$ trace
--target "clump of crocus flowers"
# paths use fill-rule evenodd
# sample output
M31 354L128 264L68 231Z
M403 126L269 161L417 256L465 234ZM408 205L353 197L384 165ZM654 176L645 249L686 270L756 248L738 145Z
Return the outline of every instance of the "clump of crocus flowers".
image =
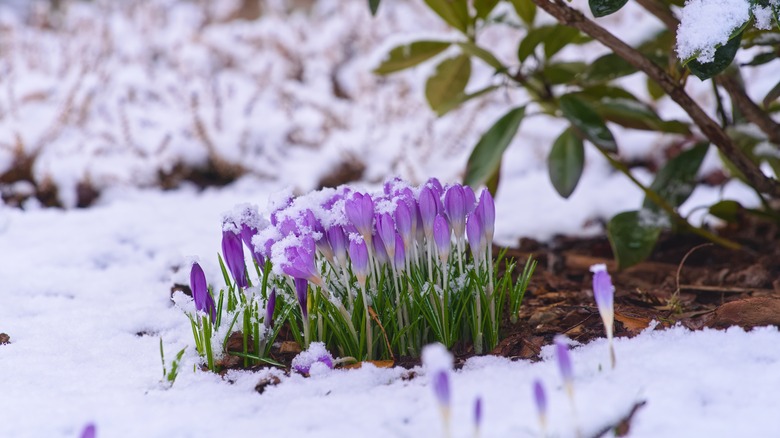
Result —
M396 178L387 182L380 193L361 192L347 186L321 190L297 197L284 194L272 200L266 220L253 206L243 205L225 217L220 262L227 288L216 294L205 287L200 267L194 264L192 288L198 314L192 318L196 340L208 322L224 343L232 331L241 331L244 340L242 352L235 352L250 366L266 357L279 326L287 323L293 336L304 350L313 342L323 342L332 353L362 360L387 359L401 355L419 356L423 345L437 341L449 348L458 340L470 342L478 355L492 348L499 342L499 328L505 303L509 303L511 315L516 315L536 263L529 260L515 282L512 278L516 265L499 254L495 264L493 254L495 207L490 193L484 189L477 196L471 187L458 184L444 186L434 178L419 186L412 186ZM496 276L498 265L503 265L503 276ZM204 341L198 351L207 354Z

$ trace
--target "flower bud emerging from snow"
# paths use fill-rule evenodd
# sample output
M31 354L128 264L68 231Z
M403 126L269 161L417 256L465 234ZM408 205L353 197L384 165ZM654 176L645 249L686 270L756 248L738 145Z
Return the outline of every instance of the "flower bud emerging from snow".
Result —
M476 208L477 203L476 202L476 197L474 192L471 187L466 185L467 186L463 186L464 194L464 199L466 210L466 215L471 214Z
M396 233L395 240L395 251L394 264L396 270L403 270L405 266L405 255L406 253L404 240L399 233Z
M546 428L547 408L547 400L546 393L544 387L542 383L538 378L533 383L533 398L543 435Z
M445 210L453 230L457 239L462 239L465 231L466 209L466 200L463 186L457 184L448 188L445 194L444 204Z
M409 248L409 245L413 237L413 230L412 228L413 218L409 207L405 200L397 200L394 214L395 222L397 229L404 241L405 248Z
M604 264L597 264L590 267L591 272L593 272L593 286L594 298L604 325L609 345L611 362L613 369L615 365L615 357L612 339L613 339L614 321L614 293L615 289L611 281L611 279Z
M438 203L435 192L430 188L426 186L421 191L419 197L419 206L423 229L424 234L427 239L432 239L433 229L433 223L438 212L437 207Z
M223 229L222 242L222 251L225 263L235 282L237 287L244 288L248 286L245 261L241 237L235 231L226 228L233 226L227 223Z
M197 310L206 312L211 316L212 320L216 318L215 302L209 293L206 278L204 272L198 263L193 263L190 276L190 285L194 302Z
M451 395L449 378L449 374L447 370L439 370L433 373L431 381L433 391L439 405L442 409L449 410L451 399Z
M375 235L373 241L373 245L374 253L376 260L380 265L384 265L388 263L390 259L384 242L380 235Z
M338 262L343 265L346 260L346 250L347 240L343 228L340 226L331 226L326 232L326 236L335 257Z
M557 335L554 340L555 346L556 357L561 376L568 392L571 392L573 385L573 371L569 348L566 337L561 335Z
M320 342L312 342L308 349L298 354L292 361L292 368L297 372L301 374L309 374L313 366L318 363L324 364L327 368L332 369L334 365L334 360L331 354L327 350L324 343Z
M376 225L378 237L380 236L386 252L389 259L392 260L395 255L395 223L392 217L389 213L383 213L378 215Z
M482 423L483 415L483 404L482 399L479 395L475 400L474 405L474 424L477 435Z
M96 436L96 428L94 424L93 423L89 423L83 429L81 434L81 438L95 438Z

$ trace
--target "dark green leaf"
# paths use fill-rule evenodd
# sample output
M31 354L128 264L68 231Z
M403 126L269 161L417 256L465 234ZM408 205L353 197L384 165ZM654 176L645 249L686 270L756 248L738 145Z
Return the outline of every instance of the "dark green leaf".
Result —
M691 134L687 124L676 121L663 121L651 107L637 100L620 98L616 99L606 98L598 102L594 102L594 107L600 116L606 120L628 128L680 134Z
M662 229L655 221L652 212L627 211L614 216L607 225L607 233L615 257L618 263L618 269L624 269L634 265L646 259L652 252Z
M380 2L380 0L368 0L369 7L371 12L372 16L375 16L377 12Z
M605 98L622 99L626 99L638 101L638 98L629 92L622 88L608 85L596 85L584 89L579 92L573 93L576 95L589 100L598 101Z
M564 47L568 44L573 42L579 36L579 32L576 28L560 25L556 25L550 33L548 38L544 41L544 50L546 59L550 59Z
M552 31L553 26L544 26L536 28L530 29L526 35L521 40L518 46L518 58L520 62L524 61L532 54L533 54L536 47L547 38Z
M432 109L441 115L445 112L452 108L452 103L462 95L469 80L471 72L471 60L468 55L462 54L455 57L446 59L439 64L434 74L427 79L425 92L427 101Z
M426 4L447 23L454 28L461 31L462 33L467 34L470 20L468 9L467 1L463 0L425 0Z
M515 135L525 114L525 107L518 107L511 110L500 119L482 136L469 157L463 183L476 187L485 184L498 169L504 152Z
M624 6L627 2L627 0L589 0L589 6L592 13L595 17L602 17L616 12Z
M582 99L572 94L561 96L559 102L562 113L572 124L582 136L597 146L609 152L617 152L617 144L612 134L596 111Z
M475 0L473 2L477 17L482 19L486 19L490 13L494 9L498 2L498 0Z
M742 63L741 66L757 66L765 64L772 61L776 59L780 56L776 51L769 51L771 52L766 52L755 55L752 60L746 63Z
M451 44L450 42L440 41L418 41L403 45L394 48L389 52L385 59L374 71L374 73L381 74L387 74L399 71L419 64L435 56L448 48Z
M709 207L709 214L728 222L736 222L738 214L742 208L741 204L736 201L730 200L723 200Z
M695 76L702 80L707 80L726 69L732 62L739 48L742 34L740 33L726 44L720 47L715 51L714 60L708 63L702 63L695 59L691 60L686 65Z
M559 63L552 63L547 65L541 70L538 73L548 85L554 85L570 83L586 68L586 64L581 62L561 62Z
M492 92L500 87L496 85L492 85L469 94L461 93L452 100L445 103L437 110L437 115L441 116L462 104L470 100Z
M696 176L709 147L709 142L700 142L690 149L681 153L667 162L665 166L659 171L650 187L655 192L672 206L677 207L686 201L696 187ZM646 197L643 206L647 209L659 209L651 200Z
M764 107L769 107L771 103L778 99L780 96L780 82L778 82L767 94L763 100Z
M497 70L501 71L505 70L505 66L489 51L471 42L460 42L456 44L460 46L463 51L468 54L479 58L489 65Z
M597 59L585 70L581 76L582 82L586 84L594 84L606 82L635 73L638 70L622 58L614 53L610 53Z
M536 7L535 3L531 0L510 0L518 16L529 26L533 25L536 14Z
M557 192L564 198L568 198L572 193L576 187L583 171L585 157L583 143L570 127L564 131L556 140L548 156L548 170L550 179Z
M658 100L666 94L665 92L655 81L648 77L646 82L647 88L648 93L653 100L656 101Z

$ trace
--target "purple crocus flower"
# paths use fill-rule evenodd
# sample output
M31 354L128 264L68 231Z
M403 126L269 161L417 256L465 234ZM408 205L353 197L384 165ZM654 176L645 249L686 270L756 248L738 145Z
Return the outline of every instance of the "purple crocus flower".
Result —
M466 233L473 258L476 264L479 264L484 258L485 248L485 241L482 229L482 225L479 217L476 212L472 212L468 216L466 223Z
M478 430L480 429L482 423L483 413L483 406L482 397L478 396L475 400L474 405L474 421L475 429Z
M403 270L405 266L406 257L405 244L403 239L399 233L396 233L395 238L395 249L394 266L396 270Z
M540 418L545 418L547 413L547 399L545 390L541 380L537 379L533 382L533 393L534 401L537 411Z
M446 263L447 258L448 258L451 246L451 233L449 225L443 215L440 214L435 217L433 229L434 240L438 250L442 263Z
M567 389L570 392L573 385L573 380L574 376L569 348L566 337L561 335L557 335L554 340L556 356L558 365L562 378Z
M421 190L419 198L419 208L425 237L430 240L432 238L433 230L433 223L438 211L438 204L435 192L430 188L426 186Z
M475 194L473 190L470 186L463 186L464 193L464 197L466 209L466 213L467 215L471 213L475 210L477 205L476 200Z
M394 213L395 223L397 229L403 239L406 248L408 248L412 238L412 223L413 223L411 211L406 201L399 199L396 203L396 208Z
M390 258L383 240L378 234L373 240L373 246L374 252L377 262L381 265L387 264L391 260ZM394 244L394 238L393 241Z
M276 289L272 287L272 290L268 297L266 304L266 313L264 318L263 323L266 329L272 328L273 322L273 316L275 311L277 294L276 293Z
M346 201L345 206L345 211L347 218L356 228L366 241L370 243L373 229L374 209L374 202L369 194L354 193L351 198Z
M203 311L209 314L213 321L216 317L216 311L214 301L208 290L205 274L201 267L197 262L192 264L190 278L190 285L197 312L198 311Z
M381 239L389 259L393 261L395 254L395 223L392 217L389 213L383 213L378 215L376 224L377 226L377 234Z
M251 252L254 260L258 266L263 267L265 263L265 260L263 256L260 252L256 251L252 242L253 237L259 232L256 228L246 224L242 224L241 227L240 236L242 241Z
M328 368L332 369L334 366L334 358L327 350L323 342L312 342L307 350L300 353L294 358L291 365L294 370L299 373L304 375L309 374L313 365L317 363L322 363Z
M227 224L223 227L222 244L222 251L225 263L235 282L237 287L242 288L246 288L248 284L246 272L246 267L242 243L242 241L237 232L231 229L234 225Z
M480 195L480 199L476 211L480 218L482 225L484 234L488 245L492 244L495 222L495 207L493 199L490 193L487 189L483 189Z
M440 181L435 177L432 177L427 180L425 186L429 187L436 192L439 198L441 197L444 192L443 186L442 185Z
M432 388L437 401L442 409L449 410L451 399L451 395L449 377L449 373L445 370L442 369L435 372L432 377Z
M307 304L308 292L308 280L300 278L295 278L294 282L296 293L296 297L298 301L304 319L308 319L308 308Z
M315 264L315 244L313 238L309 236L304 236L301 240L301 244L297 246L291 246L285 249L285 253L287 260L287 264L281 266L284 273L293 277L305 279L320 286L323 284Z
M94 424L92 423L88 423L83 429L81 434L81 438L95 438L96 436L96 428Z
M457 239L461 239L463 236L465 231L466 209L466 200L464 190L462 186L457 184L448 188L445 194L444 203L445 211Z
M614 294L615 290L605 264L597 264L590 267L591 272L593 272L593 287L594 297L601 317L604 324L609 346L612 367L614 368L616 362L613 344L614 316Z
M351 261L353 271L362 287L364 287L367 275L368 275L368 253L366 243L358 237L358 239L350 239L349 250L349 254Z
M346 260L346 250L347 240L343 228L340 226L332 226L326 230L326 237L335 257L342 266Z

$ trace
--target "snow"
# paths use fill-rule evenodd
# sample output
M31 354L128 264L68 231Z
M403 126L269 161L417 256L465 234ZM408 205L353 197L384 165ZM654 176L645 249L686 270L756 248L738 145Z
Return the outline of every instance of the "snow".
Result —
M309 15L281 13L285 2L270 2L270 14L256 23L210 23L194 37L205 16L193 3L155 0L129 15L117 8L104 13L85 6L67 12L81 23L66 41L45 29L25 26L11 13L0 14L3 29L16 37L2 42L1 74L0 108L16 108L16 115L0 120L0 164L4 172L12 163L8 145L41 146L35 177L55 181L65 206L76 205L74 186L86 176L104 192L94 207L82 210L40 209L30 200L24 210L0 206L0 331L9 334L12 343L0 346L0 437L76 437L92 421L99 437L219 436L252 433L281 436L441 436L443 423L427 377L431 370L452 364L446 352L426 354L426 366L410 371L398 368L326 369L315 364L309 378L272 369L255 372L231 371L224 376L199 371L189 322L182 309L193 312L192 301L179 293L170 298L173 283L187 284L191 261L197 255L210 283L222 279L217 261L223 217L242 218L242 205L267 205L270 212L286 207L293 196L311 190L325 170L345 157L359 157L367 167L360 186L375 190L384 178L398 174L418 185L434 174L446 183L456 180L475 141L517 95L498 94L437 119L422 101L425 67L380 80L369 72L393 36L415 29L446 36L443 25L417 2L382 2L382 19L370 19L364 2L319 1ZM550 345L537 363L487 356L470 359L461 370L451 372L453 436L471 436L474 400L483 397L483 437L538 436L531 387L540 378L548 392L549 435L573 438L578 427L588 436L624 416L636 402L647 401L632 421L631 437L686 436L778 436L776 387L780 387L780 332L775 328L690 331L677 327L614 340L618 367L611 371L605 338L572 349L577 417L572 414ZM560 122L541 117L524 124L506 154L496 205L496 241L512 245L522 236L546 240L557 234L583 235L604 232L600 222L621 211L640 208L643 196L589 147L581 183L568 201L555 196L544 162L551 142L563 128ZM194 94L220 157L246 166L250 172L228 187L199 191L188 185L166 192L154 189L156 175L180 162L202 166L211 153L194 132L191 98ZM735 180L724 187L699 187L682 208L683 215L696 210L696 221L712 221L698 207L728 196L752 207L759 202L748 188ZM81 104L92 98L92 111L82 130L71 125L51 138L51 127L71 92ZM659 147L656 138L615 129L624 156L646 156ZM160 337L168 364L179 350L186 347L178 378L172 387L161 384ZM87 72L79 86L78 69L66 61L82 53L107 57L101 71ZM484 40L506 61L514 58L513 39L495 31ZM352 100L348 104L334 94L321 72L335 72ZM771 88L777 76L747 73L746 84ZM120 42L108 53L94 31L103 26ZM239 67L214 64L216 54L249 61ZM298 81L288 80L301 58L312 64ZM258 394L255 385L273 377L281 381ZM658 110L666 117L680 110L661 101ZM630 4L615 16L634 17L638 6ZM282 238L272 226L256 239ZM628 33L653 26L629 20ZM635 177L648 184L653 175L635 168ZM30 191L30 184L17 183L14 192ZM713 150L705 167L717 167ZM475 77L489 74L475 63Z

